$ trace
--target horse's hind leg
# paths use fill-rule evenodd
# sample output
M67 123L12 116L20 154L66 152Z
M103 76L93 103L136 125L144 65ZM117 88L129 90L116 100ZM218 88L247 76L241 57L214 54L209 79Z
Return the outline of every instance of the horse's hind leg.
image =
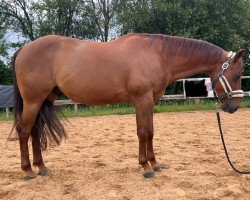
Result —
M29 157L29 153L28 142L31 132L32 128L35 123L37 115L39 111L41 104L39 103L30 103L28 104L25 100L23 103L23 110L21 115L21 119L16 128L19 136L20 149L21 153L21 167L23 171L24 171L26 176L23 178L27 180L30 179L35 178L35 174L32 170L30 161Z
M39 136L37 132L32 130L31 137L32 135L32 141L33 157L33 165L37 166L39 168L39 172L38 175L44 176L48 176L49 174L47 167L45 166L43 161L41 149L41 144Z

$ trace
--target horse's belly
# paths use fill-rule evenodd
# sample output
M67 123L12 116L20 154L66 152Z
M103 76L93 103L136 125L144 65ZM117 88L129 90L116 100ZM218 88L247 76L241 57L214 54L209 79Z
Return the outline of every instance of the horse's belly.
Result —
M128 100L128 98L122 93L117 92L115 93L110 92L105 94L102 92L100 90L99 94L97 90L96 92L87 92L84 94L77 100L75 101L78 101L84 104L93 105L102 105L115 103L120 102L127 102Z
M107 81L100 81L94 80L90 82L86 81L82 81L77 83L66 83L59 87L62 92L71 99L77 102L90 105L101 105L114 103L119 102L127 102L128 98L126 93L122 86L118 84L111 81L105 80Z

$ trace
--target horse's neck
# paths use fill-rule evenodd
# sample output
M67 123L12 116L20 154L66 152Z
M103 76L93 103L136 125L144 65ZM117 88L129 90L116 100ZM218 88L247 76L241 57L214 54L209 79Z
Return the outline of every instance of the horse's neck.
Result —
M175 57L173 57L173 63L171 66L167 66L170 68L171 75L171 79L175 80L188 77L193 75L203 73L210 74L211 72L214 68L214 66L203 61L204 62L197 62L194 57L182 57L181 59L177 56Z
M201 73L205 73L211 76L211 75L215 70L223 57L224 51L220 48L212 44L202 41L195 40L183 38L173 37L166 36L166 37L160 40L161 41L160 45L161 49L162 57L165 62L166 72L171 82L175 80Z
M204 73L210 76L213 74L219 64L219 60L218 63L213 63L211 64L208 60L194 56L183 56L173 55L169 60L171 61L168 61L166 66L168 69L166 70L169 75L170 72L170 82L172 82L176 80L188 77L193 75L198 74Z

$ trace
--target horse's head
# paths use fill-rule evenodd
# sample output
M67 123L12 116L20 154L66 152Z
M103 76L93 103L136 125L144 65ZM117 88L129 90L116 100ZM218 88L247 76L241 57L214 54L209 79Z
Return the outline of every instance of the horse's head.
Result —
M241 49L237 53L229 52L227 56L227 60L224 60L223 63L218 66L216 72L212 74L211 80L212 78L212 83L215 95L218 97L222 104L221 106L222 110L229 113L233 113L239 108L240 104L240 100L244 95L243 91L241 89L241 77L243 69L243 60L242 58L245 50Z

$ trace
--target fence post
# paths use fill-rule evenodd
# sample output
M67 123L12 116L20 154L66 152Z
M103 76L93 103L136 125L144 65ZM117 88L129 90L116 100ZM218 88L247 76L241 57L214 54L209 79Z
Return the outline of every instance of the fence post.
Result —
M6 116L8 120L9 117L9 108L7 106L6 111Z
M184 99L186 99L186 95L185 84L185 80L187 79L183 79L182 81L183 85L183 93Z
M196 98L194 99L196 108L197 109L199 105L200 107L200 102L201 102L199 98Z
M77 114L78 110L78 104L74 104L74 108L75 116Z

